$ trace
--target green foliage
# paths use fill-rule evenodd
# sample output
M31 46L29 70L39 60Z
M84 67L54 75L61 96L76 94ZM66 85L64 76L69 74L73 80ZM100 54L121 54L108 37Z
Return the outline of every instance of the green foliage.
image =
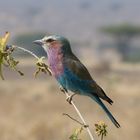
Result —
M4 53L0 52L0 76L4 81L4 78L2 70L3 58L3 54Z
M22 76L24 75L17 67L17 66L19 62L20 61L15 60L13 56L12 57L12 53L13 49L11 50L7 50L2 53L1 51L0 54L0 75L3 80L4 80L4 78L2 70L2 66L4 65L16 71Z
M5 54L5 50L8 39L10 34L7 32L6 32L4 37L0 37L0 75L3 80L4 80L4 79L2 72L2 65L4 62Z
M76 129L73 134L68 138L71 140L81 140L79 137L83 130L83 127Z
M0 52L4 52L4 51L6 47L6 45L10 35L9 32L6 32L4 37L0 37Z
M120 25L112 25L104 27L101 28L101 31L107 33L108 33L115 36L127 36L131 37L135 36L140 35L140 26L131 25L127 24L122 24Z
M19 61L15 60L10 52L8 55L7 53L7 57L6 55L5 60L10 68L16 71L22 76L25 74L21 72L17 67L17 66L19 63Z
M14 59L12 55L12 53L14 50L15 49L11 47L13 46L7 46L7 43L10 35L9 32L6 32L5 36L0 38L0 76L4 81L4 78L2 70L2 66L4 65L10 67L10 68L15 70L16 71L21 75L23 75L23 73L19 70L17 69L17 65L19 62Z
M139 51L132 52L129 54L126 60L126 62L128 62L135 63L140 62L140 51L138 50Z
M121 24L119 25L115 25L105 26L101 28L101 31L110 35L113 37L114 37L114 43L116 44L114 44L120 54L121 54L122 58L123 61L136 60L138 60L138 57L135 57L135 55L131 55L131 56L130 58L130 54L129 52L131 51L129 51L131 47L131 40L135 37L139 35L140 35L140 26L133 25L127 24Z

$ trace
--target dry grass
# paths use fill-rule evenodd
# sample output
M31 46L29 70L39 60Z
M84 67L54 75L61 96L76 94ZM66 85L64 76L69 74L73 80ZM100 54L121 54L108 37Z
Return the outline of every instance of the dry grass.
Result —
M36 79L33 78L32 74L34 70L30 65L24 62L25 63L23 69L26 75L23 79L17 75L18 74L5 69L6 81L0 81L0 139L3 140L61 140L67 140L75 128L80 126L61 114L64 113L68 113L73 116L77 118L76 114L74 110L65 100L65 96L60 92L57 84L54 79L48 76L40 76ZM120 66L112 66L112 71L108 74L97 75L95 72L94 76L97 80L104 88L108 94L114 101L113 106L108 106L120 123L122 127L120 129L116 129L112 124L105 114L98 106L98 105L87 97L78 96L74 98L78 107L81 111L83 115L92 129L93 133L94 124L100 120L105 121L108 125L109 131L108 140L123 140L124 138L128 140L139 140L140 136L139 130L140 126L140 76L139 65L133 69L132 66L126 66L121 64ZM85 131L82 135L83 140L88 138L88 137Z

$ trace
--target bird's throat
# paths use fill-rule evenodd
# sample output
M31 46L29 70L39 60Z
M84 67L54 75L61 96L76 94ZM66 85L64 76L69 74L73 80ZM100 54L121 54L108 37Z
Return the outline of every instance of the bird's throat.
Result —
M60 48L48 48L47 52L49 65L50 65L50 69L51 69L54 76L56 77L60 76L63 72L64 68L63 67L63 56L62 52Z

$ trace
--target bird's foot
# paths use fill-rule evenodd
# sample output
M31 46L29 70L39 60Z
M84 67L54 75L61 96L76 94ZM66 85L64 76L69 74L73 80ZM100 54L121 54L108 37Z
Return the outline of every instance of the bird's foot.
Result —
M70 102L72 101L72 97L70 96L69 95L66 99L66 100L69 104L73 104Z
M61 92L65 93L68 92L67 89L66 89L61 86L59 88Z
M66 100L69 104L73 104L70 102L72 102L72 98L77 94L75 93L71 95L66 98Z
M85 128L89 127L89 125L84 124L83 127Z

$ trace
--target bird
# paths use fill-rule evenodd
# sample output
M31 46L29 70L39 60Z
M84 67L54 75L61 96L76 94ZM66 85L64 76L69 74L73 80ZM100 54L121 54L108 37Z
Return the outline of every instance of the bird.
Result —
M120 125L110 112L105 105L102 100L106 101L107 102L111 105L112 105L113 101L108 97L104 91L96 82L92 77L85 66L82 63L76 56L73 52L71 48L71 45L68 39L60 35L48 35L50 36L46 36L41 39L37 40L34 41L35 44L42 46L47 54L49 66L51 70L53 75L58 82L61 86L64 91L70 91L75 93L71 95L71 99L75 94L84 95L89 97L95 101L105 112L115 126L119 129Z

